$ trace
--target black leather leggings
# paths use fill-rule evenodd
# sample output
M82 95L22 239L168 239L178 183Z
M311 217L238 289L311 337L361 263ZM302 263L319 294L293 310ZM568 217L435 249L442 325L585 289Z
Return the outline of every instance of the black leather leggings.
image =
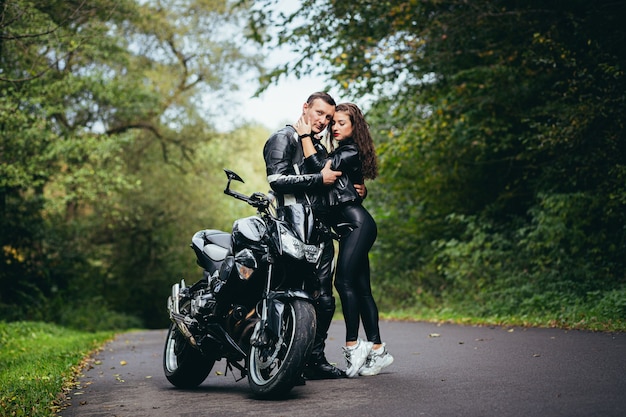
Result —
M340 239L335 280L335 285L341 300L346 329L346 342L357 341L360 321L362 321L367 340L376 344L381 344L377 306L371 292L369 259L368 254L377 236L377 226L369 212L361 204L345 204L337 207L334 219L337 223L348 222L358 227Z

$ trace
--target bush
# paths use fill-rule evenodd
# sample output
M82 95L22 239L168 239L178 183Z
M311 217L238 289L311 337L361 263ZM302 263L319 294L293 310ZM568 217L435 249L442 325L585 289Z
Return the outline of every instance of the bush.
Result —
M124 330L144 327L143 322L137 317L122 313L110 310L104 305L102 300L91 302L85 305L69 307L64 309L60 315L58 323L65 327L88 332L114 330Z
M594 249L599 242L584 238L584 231L571 225L567 219L581 207L566 204L567 198L558 198L543 205L533 213L534 219L531 225L510 229L499 228L487 220L471 216L452 215L447 219L453 227L461 225L464 232L455 238L442 239L432 243L434 254L432 260L419 268L395 276L393 270L387 270L385 278L374 281L381 310L393 311L404 310L414 303L413 311L443 318L450 315L473 317L475 321L496 322L501 321L542 325L596 329L623 329L626 325L626 286L617 279L620 272L598 262ZM577 195L573 199L581 202Z

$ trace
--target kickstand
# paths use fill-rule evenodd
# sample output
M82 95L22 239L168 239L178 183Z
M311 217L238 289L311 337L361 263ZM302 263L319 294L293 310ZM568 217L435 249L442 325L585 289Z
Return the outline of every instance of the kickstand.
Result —
M241 377L239 378L236 377L233 368L233 364L229 361L227 361L226 368L224 376L226 376L228 372L229 369L233 375L235 382L238 382L245 378L247 375L245 368L243 368L237 364L235 364L235 367L241 371Z

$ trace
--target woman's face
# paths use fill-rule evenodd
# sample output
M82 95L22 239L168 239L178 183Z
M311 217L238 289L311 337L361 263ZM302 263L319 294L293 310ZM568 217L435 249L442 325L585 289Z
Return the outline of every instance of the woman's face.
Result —
M333 119L332 132L333 138L338 141L348 138L352 136L353 129L351 121L348 113L339 111L341 112L335 112Z

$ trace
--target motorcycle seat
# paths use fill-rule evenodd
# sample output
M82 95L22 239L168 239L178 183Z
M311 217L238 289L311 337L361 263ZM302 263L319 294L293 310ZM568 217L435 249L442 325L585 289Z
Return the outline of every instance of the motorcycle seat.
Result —
M227 255L229 251L227 248L224 248L216 244L209 243L203 247L203 251L211 260L216 261L223 261Z
M205 245L210 244L214 244L223 248L228 249L230 248L231 234L219 230L211 229L205 229L207 230L202 230L195 233L192 239L192 242L195 247L202 250Z
M198 266L199 265L211 274L216 270L218 270L221 264L230 251L231 234L222 231L211 229L197 231L193 236L191 247L196 254Z
M224 248L230 248L231 240L231 234L219 230L209 229L204 231L204 237L207 242L213 243Z

